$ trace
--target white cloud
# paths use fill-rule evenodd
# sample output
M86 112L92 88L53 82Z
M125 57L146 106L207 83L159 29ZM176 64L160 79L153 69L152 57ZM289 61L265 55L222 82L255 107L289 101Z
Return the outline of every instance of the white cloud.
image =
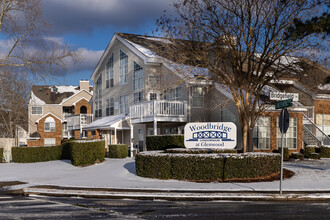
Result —
M89 71L92 73L93 70L98 62L104 51L102 50L96 51L98 50L89 50L85 48L80 48L75 51L79 54L80 59L75 64L71 58L67 59L66 60L67 69L69 73L77 72L82 71Z

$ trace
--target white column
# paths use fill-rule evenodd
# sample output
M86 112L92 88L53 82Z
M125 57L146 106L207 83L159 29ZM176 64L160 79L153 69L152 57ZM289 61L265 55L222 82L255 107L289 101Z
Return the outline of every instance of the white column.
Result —
M154 135L158 135L157 132L157 122L158 121L154 120Z
M124 130L122 130L122 144L124 144Z
M115 138L114 143L115 144L117 144L117 129L115 127L114 134L114 140Z
M130 129L130 157L133 157L133 152L134 138L134 130L133 125L134 124L130 123L131 124Z

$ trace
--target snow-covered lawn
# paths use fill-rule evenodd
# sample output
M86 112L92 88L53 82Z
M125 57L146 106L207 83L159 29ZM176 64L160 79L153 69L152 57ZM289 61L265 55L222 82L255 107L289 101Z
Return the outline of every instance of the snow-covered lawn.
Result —
M55 161L23 164L17 163L4 163L0 164L0 182L5 181L22 181L34 185L53 185L64 186L114 188L119 188L162 189L172 189L207 190L211 189L216 190L226 189L227 190L246 190L250 191L267 190L276 191L279 187L279 181L270 182L242 183L200 183L172 180L163 180L144 178L140 177L135 174L135 163L134 159L127 158L125 159L107 159L102 163L87 167L76 167L72 165L70 161ZM284 167L295 172L295 176L283 182L283 190L297 191L308 190L330 190L330 159L322 159L320 160L312 160L298 161L285 163Z

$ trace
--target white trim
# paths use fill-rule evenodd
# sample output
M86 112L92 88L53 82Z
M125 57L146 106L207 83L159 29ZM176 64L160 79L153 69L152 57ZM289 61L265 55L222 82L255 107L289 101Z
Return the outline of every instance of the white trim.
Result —
M84 99L88 102L90 101L84 97L83 97L79 99L71 105L75 106L76 104L76 103Z
M43 116L37 120L36 119L36 123L39 123L40 120L45 117L51 115L61 121L62 124L64 121L62 119L50 112L47 113Z
M56 105L62 105L66 102L73 98L75 96L79 94L83 91L87 92L90 96L91 94L91 98L93 95L91 93L84 89L83 89L78 92L79 93L74 94L66 99L64 100L66 101L63 101L60 103Z

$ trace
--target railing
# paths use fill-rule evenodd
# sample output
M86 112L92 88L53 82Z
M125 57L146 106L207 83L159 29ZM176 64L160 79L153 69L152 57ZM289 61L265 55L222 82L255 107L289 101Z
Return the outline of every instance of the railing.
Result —
M75 130L79 129L85 125L86 125L90 124L93 120L93 115L91 114L78 114L80 115L76 115L68 116L67 118L67 122L68 130Z
M305 121L309 123L304 123L303 128L306 130L308 130L308 133L312 135L312 136L318 140L321 145L330 145L330 140L329 136L324 133L318 126L314 124L314 122L305 115L303 115L304 122Z
M187 113L186 114L187 105L186 107L186 102L180 101L148 101L150 102L145 102L134 105L130 107L130 117L133 119L139 118L156 117L154 116L163 117L185 117Z

